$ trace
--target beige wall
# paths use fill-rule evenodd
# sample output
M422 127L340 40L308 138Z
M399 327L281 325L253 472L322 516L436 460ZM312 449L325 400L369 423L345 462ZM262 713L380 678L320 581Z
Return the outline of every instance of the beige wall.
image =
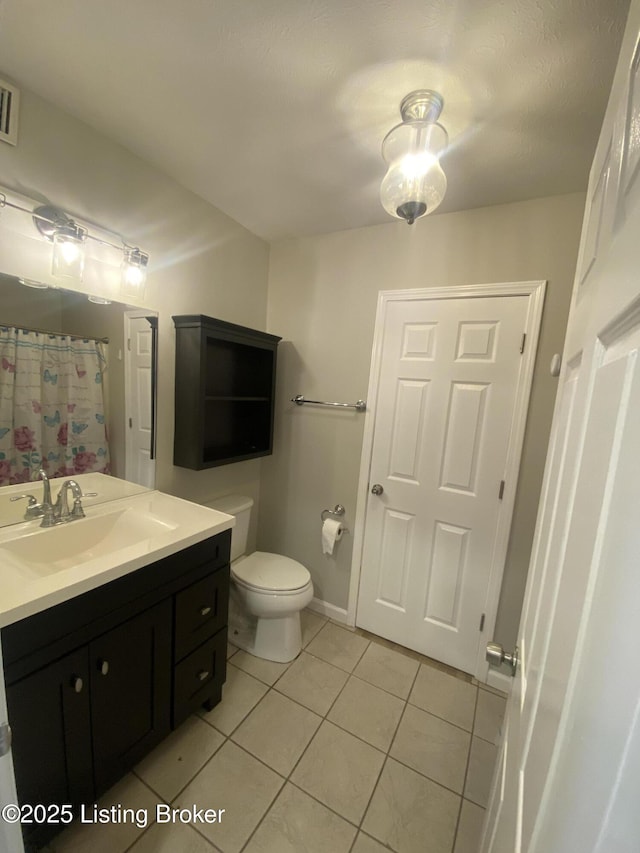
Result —
M84 219L119 233L151 253L146 305L159 311L158 457L157 488L198 502L233 491L245 493L259 499L260 461L251 461L198 472L173 467L174 363L175 336L171 315L201 313L260 329L265 329L267 296L268 244L122 147L29 92L22 91L19 144L16 148L0 143L0 184L39 200L48 201ZM188 158L188 139L183 154Z
M272 246L269 276L268 330L285 338L280 347L274 456L263 462L262 501L258 535L259 548L283 553L302 561L312 572L317 597L345 609L347 605L353 536L343 537L335 558L323 557L320 547L320 511L341 501L347 508L347 525L353 528L364 418L355 411L296 406L288 401L298 392L316 399L350 401L366 397L378 290L546 279L548 286L512 530L495 636L508 647L516 637L557 383L548 373L551 356L562 349L584 205L583 193L431 217L410 227L399 223L278 242Z

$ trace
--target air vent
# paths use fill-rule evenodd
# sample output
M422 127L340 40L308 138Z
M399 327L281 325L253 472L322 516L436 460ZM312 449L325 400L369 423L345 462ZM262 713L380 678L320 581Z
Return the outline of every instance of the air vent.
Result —
M17 145L19 101L19 90L13 85L0 78L0 140L13 145Z

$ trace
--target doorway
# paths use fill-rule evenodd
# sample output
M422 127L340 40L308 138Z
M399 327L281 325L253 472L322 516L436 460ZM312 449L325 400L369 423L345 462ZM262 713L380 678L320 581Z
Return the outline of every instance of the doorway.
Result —
M487 670L484 655L485 634L493 632L512 515L545 288L544 281L404 291L385 291L380 294L372 361L355 536L351 604L357 598L356 625L483 679Z

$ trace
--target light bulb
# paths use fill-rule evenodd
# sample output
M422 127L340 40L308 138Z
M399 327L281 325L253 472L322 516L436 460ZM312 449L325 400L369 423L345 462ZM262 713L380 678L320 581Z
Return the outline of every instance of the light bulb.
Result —
M74 223L59 228L54 232L53 239L52 272L54 276L72 277L81 280L84 268L84 242L86 235L86 231Z
M124 257L122 265L122 292L126 295L138 297L142 297L144 293L144 287L146 282L147 268L149 257L146 253L142 252L137 248L124 247Z

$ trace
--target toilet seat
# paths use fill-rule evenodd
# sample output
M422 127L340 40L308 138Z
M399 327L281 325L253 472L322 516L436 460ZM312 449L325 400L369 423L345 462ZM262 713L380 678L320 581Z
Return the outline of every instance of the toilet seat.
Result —
M282 555L257 551L247 556L234 561L231 567L231 574L236 582L250 589L273 593L277 592L282 594L298 592L310 583L311 577L307 569L297 561Z

